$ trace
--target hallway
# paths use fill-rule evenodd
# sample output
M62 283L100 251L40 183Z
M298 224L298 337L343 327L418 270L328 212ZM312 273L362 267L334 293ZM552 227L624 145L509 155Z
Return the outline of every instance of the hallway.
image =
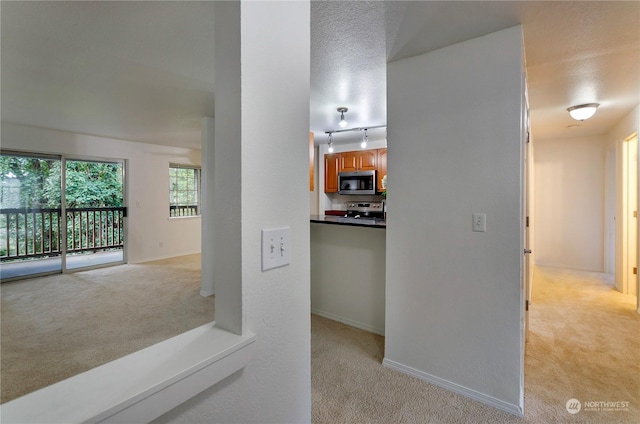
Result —
M640 316L635 312L636 297L622 294L614 289L612 274L545 267L535 267L534 281L530 319L529 341L526 347L525 372L525 398L526 415L531 414L536 407L527 398L536 399L535 405L542 403L555 409L559 421L563 414L567 419L566 402L573 398L581 401L581 410L575 414L578 422L640 422ZM623 405L612 408L606 407L602 402L617 402Z

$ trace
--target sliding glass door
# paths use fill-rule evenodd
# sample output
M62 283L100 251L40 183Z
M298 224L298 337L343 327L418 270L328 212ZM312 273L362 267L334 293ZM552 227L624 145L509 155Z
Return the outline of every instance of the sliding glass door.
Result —
M74 269L92 267L105 264L124 261L124 186L124 167L122 162L91 161L85 160L65 160L65 188L66 246L65 265L66 269Z
M125 258L124 161L109 161L66 159L65 157L2 152L0 160L0 258L1 262L0 275L2 281L32 275L82 269L114 263L123 263Z
M2 153L0 160L0 258L1 262L0 273L2 280L33 274L60 272L62 268L62 238L61 189L60 180L61 158L43 155L23 155Z

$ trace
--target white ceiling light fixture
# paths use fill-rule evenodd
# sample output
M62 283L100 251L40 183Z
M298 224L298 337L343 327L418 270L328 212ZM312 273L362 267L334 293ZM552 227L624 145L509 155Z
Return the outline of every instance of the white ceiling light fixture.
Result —
M329 133L328 150L329 153L333 153L334 149L333 146L332 135L333 134Z
M338 106L337 111L341 113L340 119L339 126L343 128L347 126L348 122L345 120L344 113L348 111L348 108L344 107L339 107Z
M364 131L363 140L361 144L361 148L363 148L363 149L367 147L368 138L367 134L367 130L365 127Z
M583 121L590 118L595 114L596 110L600 105L597 103L589 103L587 104L578 105L567 108L567 110L570 114L572 118L579 121Z

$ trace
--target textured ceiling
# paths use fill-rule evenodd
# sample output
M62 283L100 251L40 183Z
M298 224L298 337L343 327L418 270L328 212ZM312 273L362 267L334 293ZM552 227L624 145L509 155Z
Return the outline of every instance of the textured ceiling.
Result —
M640 2L560 2L550 7L535 8L524 14L523 19L527 71L533 133L535 138L569 137L579 135L602 134L607 132L636 106L640 103ZM596 102L601 104L595 116L588 121L580 122L572 120L565 111L568 106Z
M386 81L382 78L372 84L366 79L362 84L377 94L369 108L363 106L371 94L367 92L349 93L349 102L342 97L344 81L360 81L361 76L385 74L384 64L377 67L382 55L382 29L384 25L385 63L431 51L519 24L523 26L532 132L535 139L604 134L640 103L640 2L578 1L543 2L469 1L418 1L414 2L358 2L356 9L353 2L321 2L312 6L312 101L311 128L320 142L326 142L323 130L335 129L338 118L337 106L349 107L348 119L357 126L374 125L385 121ZM582 122L572 120L565 109L569 106L596 101L602 105L592 119ZM353 41L357 54L344 54L336 49L336 37L326 37L336 31L346 43ZM328 66L318 65L330 51L331 59ZM370 27L360 23L365 16L372 17ZM333 140L354 141L354 137L341 136Z
M319 132L316 137L326 138L320 135L323 130L337 129L338 107L345 106L349 109L345 115L349 123L348 127L370 126L386 124L386 55L385 32L385 10L382 4L366 2L351 2L347 5L343 2L313 2L311 8L311 37L312 41L311 58L311 130Z
M310 129L317 133L316 142L326 143L325 130L337 129L338 106L348 107L349 127L386 124L386 63L443 47L523 23L533 139L605 133L640 102L640 1L590 2L386 1L315 1L311 3L311 80ZM131 140L192 147L200 146L200 116L213 116L213 2L1 2L2 121ZM595 101L602 104L595 117L582 123L571 120L565 109L570 105ZM348 139L344 133L336 142Z

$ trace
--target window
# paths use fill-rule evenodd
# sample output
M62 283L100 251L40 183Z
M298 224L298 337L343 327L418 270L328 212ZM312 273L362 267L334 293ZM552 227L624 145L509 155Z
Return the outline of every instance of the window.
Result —
M171 164L169 169L170 183L169 189L170 201L170 217L175 217L196 216L200 215L199 203L200 197L200 168Z

